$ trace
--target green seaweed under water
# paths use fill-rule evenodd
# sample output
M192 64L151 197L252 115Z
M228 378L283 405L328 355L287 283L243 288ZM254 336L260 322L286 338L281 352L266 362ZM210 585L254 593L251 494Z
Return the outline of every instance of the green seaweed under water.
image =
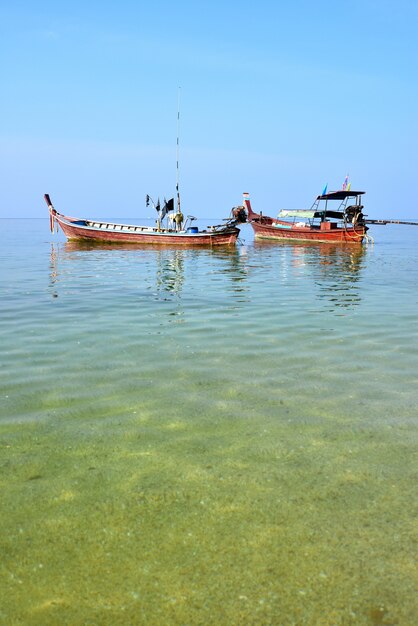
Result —
M335 251L327 274L328 253L309 248L253 245L231 252L93 250L54 244L48 266L41 253L33 286L16 281L0 328L5 349L1 372L0 444L1 456L1 580L0 623L11 625L114 625L118 624L340 626L410 626L417 622L416 525L417 341L416 303L407 298L412 283L418 286L416 272L399 279L399 257L393 283L397 298L385 298L387 283L374 283L379 263L388 263L388 257L373 249L358 253ZM334 301L338 268L348 287ZM47 267L49 280L40 288ZM372 320L378 307L379 325Z

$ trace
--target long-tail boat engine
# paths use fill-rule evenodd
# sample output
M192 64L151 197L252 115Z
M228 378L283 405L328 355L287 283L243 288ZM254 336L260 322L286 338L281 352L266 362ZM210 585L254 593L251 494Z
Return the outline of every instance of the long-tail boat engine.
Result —
M346 222L351 223L355 226L365 226L366 222L362 211L363 207L362 203L357 205L350 205L345 208L345 213L344 217Z
M239 223L245 223L247 220L247 213L244 207L245 206L236 206L231 209L231 217Z

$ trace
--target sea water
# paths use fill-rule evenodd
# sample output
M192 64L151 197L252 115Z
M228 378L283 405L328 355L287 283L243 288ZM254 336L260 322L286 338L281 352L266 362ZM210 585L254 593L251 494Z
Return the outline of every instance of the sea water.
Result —
M10 625L159 625L410 626L418 621L416 546L418 383L418 228L380 225L371 231L376 243L359 246L255 242L249 225L243 226L239 245L221 249L96 246L66 243L62 235L50 235L47 220L0 220L0 436L1 496L0 623Z

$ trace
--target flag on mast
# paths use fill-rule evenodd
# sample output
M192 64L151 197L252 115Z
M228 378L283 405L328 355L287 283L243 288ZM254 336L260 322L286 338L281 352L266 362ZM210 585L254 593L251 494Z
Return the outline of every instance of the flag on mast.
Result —
M346 190L347 188L348 183L349 175L347 174L344 181L342 186L342 190Z
M174 197L167 201L164 197L164 204L161 213L161 220L167 215L165 214L172 212L174 209Z

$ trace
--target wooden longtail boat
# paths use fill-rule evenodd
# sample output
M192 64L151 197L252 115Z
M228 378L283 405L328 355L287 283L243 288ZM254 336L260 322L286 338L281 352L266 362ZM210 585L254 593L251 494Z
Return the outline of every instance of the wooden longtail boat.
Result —
M341 190L333 192L324 193L317 197L310 210L281 210L278 219L253 212L248 192L243 194L243 202L247 217L257 239L270 239L298 241L338 243L361 243L367 236L367 226L362 211L361 196L366 192L361 191ZM338 210L331 210L327 204L331 201L339 201Z
M245 211L240 207L233 209L230 218L225 220L223 224L208 227L202 230L193 225L194 217L188 216L185 221L181 210L179 186L179 129L180 109L178 105L177 120L177 139L176 184L177 206L174 212L174 198L164 202L162 208L158 199L156 205L150 196L146 195L146 205L152 204L156 210L158 215L155 227L116 223L112 223L100 220L92 220L69 217L58 212L53 206L48 194L43 195L49 209L51 232L53 232L55 224L59 225L68 240L74 240L104 243L145 244L185 246L215 246L236 244L240 230L236 227L239 222L246 221Z
M236 225L241 221L234 218L226 220L224 224L208 227L204 231L191 224L194 219L190 216L182 227L182 220L176 221L176 215L183 217L181 213L174 213L174 227L165 227L161 226L162 219L158 219L155 227L106 222L101 220L91 220L65 216L57 211L53 206L48 193L44 197L49 209L51 232L53 232L55 224L59 225L69 241L82 240L91 242L110 243L154 244L161 245L192 246L200 245L207 246L232 245L236 243L240 231ZM164 206L170 206L170 201Z

